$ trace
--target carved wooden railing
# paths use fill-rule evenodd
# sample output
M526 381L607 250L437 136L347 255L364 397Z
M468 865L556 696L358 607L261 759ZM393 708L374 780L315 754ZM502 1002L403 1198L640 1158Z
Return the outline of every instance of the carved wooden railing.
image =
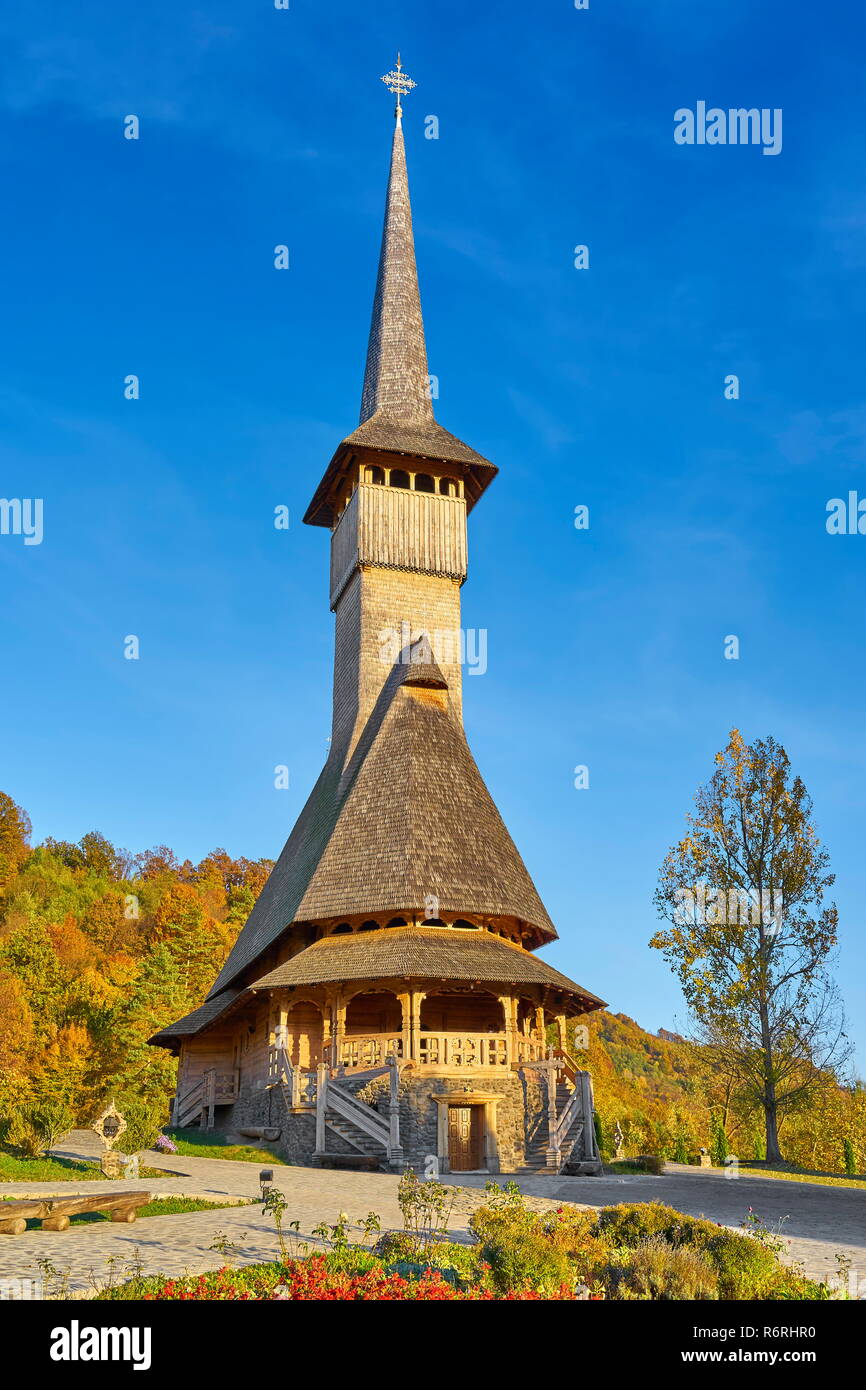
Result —
M363 1070L386 1066L390 1057L402 1059L404 1053L403 1038L400 1033L393 1032L389 1034L379 1034L343 1036L338 1045L333 1045L330 1051L334 1066L350 1069Z
M510 1065L507 1034L483 1034L448 1032L443 1033L421 1032L417 1039L417 1060L422 1065L464 1067L506 1068Z

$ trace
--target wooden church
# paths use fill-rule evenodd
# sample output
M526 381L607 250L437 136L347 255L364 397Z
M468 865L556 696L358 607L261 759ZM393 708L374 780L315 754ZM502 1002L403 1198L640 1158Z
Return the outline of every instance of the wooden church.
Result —
M383 232L358 428L338 445L303 519L331 531L330 605L336 616L332 736L326 764L206 1003L150 1040L180 1057L173 1122L271 1133L291 1162L437 1171L598 1171L590 1079L567 1054L566 1021L604 1006L601 1000L547 964L536 953L558 935L473 760L462 725L460 592L467 575L467 517L497 474L494 464L445 430L434 418L417 277L400 101L413 84L399 66L383 80L398 97Z

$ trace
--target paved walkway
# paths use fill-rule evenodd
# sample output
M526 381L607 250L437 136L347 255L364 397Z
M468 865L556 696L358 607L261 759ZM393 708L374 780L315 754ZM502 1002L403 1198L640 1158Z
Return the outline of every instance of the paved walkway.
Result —
M789 1240L789 1258L801 1262L814 1278L836 1273L836 1252L845 1253L860 1278L860 1293L866 1293L866 1192L763 1178L727 1179L715 1172L671 1165L665 1177L640 1176L588 1178L542 1177L516 1179L534 1207L545 1208L567 1202L590 1209L618 1202L661 1200L677 1209L738 1227L750 1205L772 1227L788 1216L780 1229ZM43 1291L83 1297L109 1282L120 1282L139 1266L146 1273L198 1273L228 1262L242 1264L275 1258L279 1248L273 1220L256 1205L144 1219L130 1226L105 1222L62 1232L31 1231L20 1237L0 1235L0 1278L38 1278L40 1257L51 1262L57 1273L48 1277ZM316 1244L312 1229L322 1221L333 1223L345 1211L353 1223L375 1210L384 1229L401 1228L396 1175L311 1169L274 1164L274 1181L288 1199L284 1222L299 1221L302 1240ZM175 1172L164 1177L122 1184L159 1195L191 1195L215 1200L259 1197L259 1164L150 1154L143 1162L166 1164ZM484 1200L485 1175L464 1175L446 1179L460 1187L449 1226L454 1237L466 1239L470 1211ZM95 1181L82 1183L2 1183L0 1195L117 1191L118 1183ZM81 1154L93 1152L80 1134L69 1135L65 1152ZM222 1239L234 1248L229 1257L213 1246Z

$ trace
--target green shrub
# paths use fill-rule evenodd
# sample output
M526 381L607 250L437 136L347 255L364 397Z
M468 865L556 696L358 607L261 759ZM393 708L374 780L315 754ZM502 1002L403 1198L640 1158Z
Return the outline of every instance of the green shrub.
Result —
M608 1153L602 1118L598 1111L593 1110L593 1122L596 1145L598 1154L602 1157Z
M567 1255L549 1240L540 1229L517 1229L503 1225L498 1234L485 1240L481 1253L482 1260L490 1265L492 1281L498 1292L507 1293L531 1289L543 1293L553 1293L562 1285L571 1285L576 1281Z
M443 1241L431 1245L428 1253L434 1267L442 1269L448 1268L456 1271L462 1279L476 1282L480 1276L479 1248L450 1241Z
M357 1246L351 1246L327 1252L324 1258L326 1267L331 1273L362 1274L382 1267L382 1259L370 1251Z
M657 1154L639 1155L632 1161L644 1172L650 1174L659 1176L664 1173L664 1157Z
M634 1248L642 1241L654 1236L659 1236L670 1244L702 1246L721 1229L714 1223L680 1213L660 1202L624 1204L603 1208L596 1217L595 1232L607 1245Z
M857 1172L856 1160L854 1146L850 1137L846 1137L843 1144L844 1164L844 1169L847 1175L852 1176L856 1176Z
M782 1269L775 1254L753 1237L726 1230L720 1230L704 1245L704 1250L718 1276L720 1298L737 1300L766 1298L767 1290L778 1280Z
M729 1155L729 1146L727 1136L723 1125L720 1121L716 1121L713 1126L713 1130L710 1148L712 1161L715 1166L724 1166L725 1162Z
M626 1262L610 1265L602 1276L611 1297L621 1299L672 1301L712 1300L718 1298L719 1286L715 1271L702 1252L694 1248L670 1245L660 1236L651 1236L638 1244Z
M416 1236L406 1231L389 1231L382 1234L376 1243L373 1252L378 1256L381 1263L393 1263L401 1261L414 1262L421 1257L421 1247Z

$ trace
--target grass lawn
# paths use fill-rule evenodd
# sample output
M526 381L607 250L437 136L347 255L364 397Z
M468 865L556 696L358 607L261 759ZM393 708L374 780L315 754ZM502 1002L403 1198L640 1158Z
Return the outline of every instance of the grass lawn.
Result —
M64 1181L75 1182L95 1180L105 1181L105 1176L101 1171L98 1163L58 1157L27 1158L4 1146L0 1146L0 1182L31 1182ZM142 1165L139 1170L139 1178L158 1178L163 1179L166 1175L162 1170Z
M51 1157L33 1158L24 1158L5 1146L0 1146L0 1182L21 1182L105 1180L97 1165L69 1159Z
M842 1176L824 1176L794 1171L784 1171L766 1168L751 1168L741 1164L738 1170L740 1175L784 1180L866 1190L866 1181Z
M225 1137L217 1132L191 1128L166 1131L176 1145L178 1154L184 1156L252 1162L270 1166L285 1166L284 1161L270 1150L248 1145L228 1143ZM173 1155L169 1153L164 1156L168 1164Z

